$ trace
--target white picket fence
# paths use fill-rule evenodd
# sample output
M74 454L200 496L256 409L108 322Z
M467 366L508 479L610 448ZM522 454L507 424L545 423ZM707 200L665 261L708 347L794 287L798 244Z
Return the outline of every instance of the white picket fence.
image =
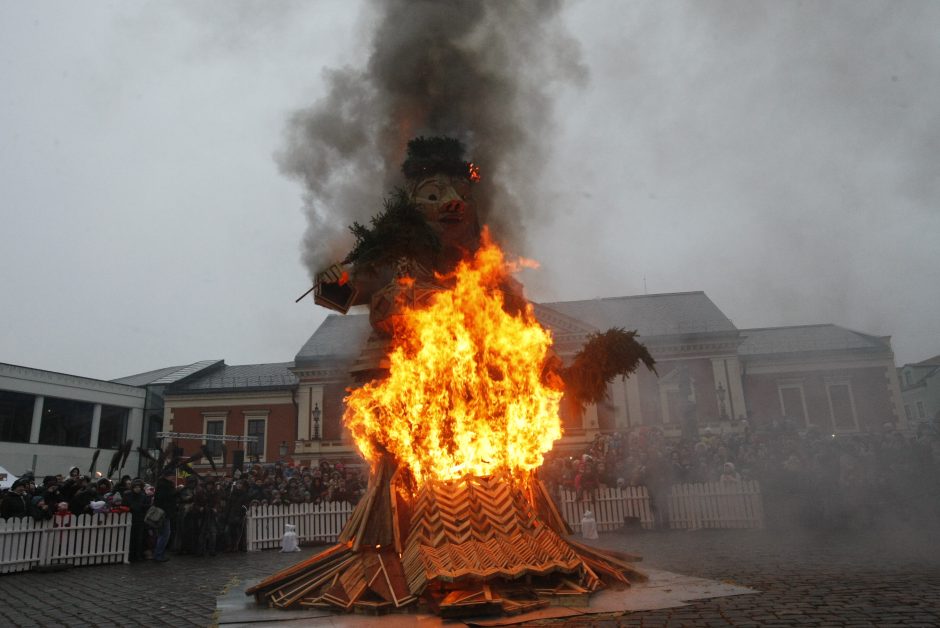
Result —
M286 524L295 524L299 542L335 542L342 529L353 510L354 506L345 501L317 504L307 503L276 506L255 506L249 509L246 519L246 538L248 551L276 548L280 547Z
M0 573L6 573L30 570L36 567L59 564L88 565L128 562L131 528L131 515L127 513L115 514L90 514L38 522L29 517L0 520Z
M674 485L668 497L668 520L670 528L687 529L714 528L762 528L764 524L763 506L759 483L755 480L748 481Z
M608 531L622 529L627 518L637 519L643 528L652 528L654 521L648 493L645 486L627 486L622 488L603 488L585 493L579 501L574 491L562 490L560 504L563 516L574 532L580 533L582 517L587 510L593 511L599 531Z
M668 521L668 527L676 529L724 528L761 528L765 525L759 482L753 481L719 482L673 485L668 495L663 500L666 512L659 515L660 521ZM563 516L574 532L580 533L582 516L587 509L593 511L599 532L623 529L628 518L636 519L644 529L654 528L655 518L649 494L644 486L629 486L621 488L603 488L585 493L579 501L574 491L560 490L560 504Z

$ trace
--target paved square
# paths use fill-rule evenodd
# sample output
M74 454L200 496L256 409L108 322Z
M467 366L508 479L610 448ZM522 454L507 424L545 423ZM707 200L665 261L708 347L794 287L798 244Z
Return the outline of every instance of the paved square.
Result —
M880 626L940 626L940 543L930 531L894 527L890 533L873 529L864 533L810 533L799 530L652 532L602 535L596 544L643 555L643 566L754 588L761 593L699 601L680 608L539 621L535 624L570 627L576 626L711 627L726 626ZM275 551L246 554L227 554L209 558L173 556L169 562L77 568L55 573L25 573L0 576L0 626L210 626L217 616L216 600L227 588L243 586L314 553L313 547L286 555Z

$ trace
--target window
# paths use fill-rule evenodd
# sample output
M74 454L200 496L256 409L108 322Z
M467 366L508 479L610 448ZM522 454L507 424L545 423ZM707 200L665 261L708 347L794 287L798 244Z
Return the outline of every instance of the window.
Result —
M684 406L682 397L678 391L667 390L665 393L665 407L663 413L667 423L678 425L682 425L683 413Z
M827 385L831 415L835 429L843 431L854 431L858 429L851 389L848 383L832 383Z
M925 407L923 401L917 401L916 404L918 418L922 419L926 418Z
M127 408L106 405L102 405L97 448L103 449L119 449L123 444L126 437L127 421L129 412Z
M90 446L92 420L94 405L90 403L51 397L44 398L39 440L40 444L86 447Z
M906 417L908 421L912 421L914 417L911 409L910 405L905 404L904 406Z
M219 436L224 435L225 419L205 419L205 434L210 435L215 435ZM212 457L217 458L221 457L222 453L222 440L206 440L205 443Z
M809 424L806 409L802 385L787 385L778 387L781 407L781 412L783 416L795 420L797 424L804 426Z
M35 397L34 395L8 391L0 391L0 441L25 443L29 441Z
M161 445L161 439L156 435L163 430L163 417L158 414L152 413L147 416L144 438L144 445L148 450L160 449Z
M264 461L265 449L266 418L246 418L247 422L246 427L246 436L253 436L257 438L257 442L247 442L247 452L253 461L256 458Z

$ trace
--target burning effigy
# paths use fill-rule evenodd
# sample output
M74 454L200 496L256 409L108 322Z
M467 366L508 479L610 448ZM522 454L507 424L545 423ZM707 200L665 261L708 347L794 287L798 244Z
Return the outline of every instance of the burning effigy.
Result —
M450 137L412 139L402 170L407 184L394 192L368 226L352 224L356 245L346 258L318 275L314 291L317 304L343 312L358 304L369 304L373 333L357 371L358 387L348 390L344 420L370 470L369 486L333 546L248 588L260 603L280 608L315 607L375 612L421 607L447 617L500 613L515 614L556 602L585 605L589 594L608 586L625 587L646 577L632 566L636 557L598 550L571 539L571 531L535 472L562 432L560 415L563 396L581 406L602 399L613 376L630 374L642 363L652 370L654 361L633 333L618 328L593 335L568 366L553 351L551 334L540 325L512 273L528 261L509 259L476 217L472 188L481 175L478 167L464 160L462 143Z

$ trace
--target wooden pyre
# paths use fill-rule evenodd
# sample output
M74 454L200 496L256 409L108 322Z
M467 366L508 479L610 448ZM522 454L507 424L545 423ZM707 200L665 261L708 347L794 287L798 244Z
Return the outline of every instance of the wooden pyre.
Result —
M521 480L503 474L448 481L427 481L413 493L394 463L386 456L374 469L366 492L341 533L336 545L265 579L247 590L259 603L281 608L319 607L347 611L380 613L400 609L423 608L447 617L489 614L514 614L552 604L585 605L588 595L606 586L625 587L646 577L630 564L639 558L592 548L571 539L569 529L541 482L532 475Z

